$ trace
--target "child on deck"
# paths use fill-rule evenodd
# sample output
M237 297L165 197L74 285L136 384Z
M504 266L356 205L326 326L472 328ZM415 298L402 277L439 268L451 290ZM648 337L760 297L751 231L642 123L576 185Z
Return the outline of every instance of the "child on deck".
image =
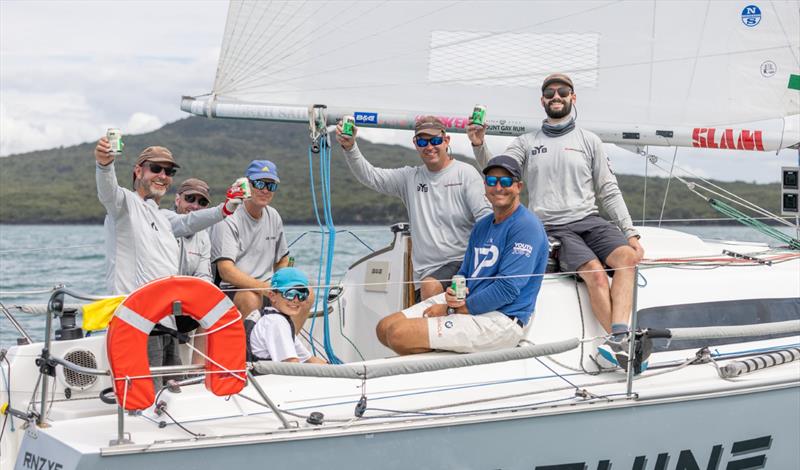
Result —
M255 310L246 318L245 327L248 332L248 354L251 360L267 360L289 362L327 363L322 359L311 355L299 340L297 334L307 319L311 300L307 276L299 269L288 267L277 270L271 279L271 289L265 293L272 304L259 310Z

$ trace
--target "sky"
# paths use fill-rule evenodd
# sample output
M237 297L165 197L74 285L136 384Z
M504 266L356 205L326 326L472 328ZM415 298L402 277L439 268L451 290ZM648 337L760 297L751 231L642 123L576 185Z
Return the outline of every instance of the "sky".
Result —
M227 12L227 1L72 1L0 0L0 156L94 141L109 127L119 127L129 134L145 133L188 115L178 108L182 95L199 95L211 91ZM701 176L724 180L778 182L781 166L798 165L798 151L786 150L779 154L758 152L721 152L678 149L677 164ZM613 146L608 147L616 173L643 174L646 165L642 157ZM402 131L363 129L359 136L373 141L410 145L410 135ZM453 136L453 151L471 155L466 137ZM497 137L489 140L490 148L501 150L510 139ZM670 160L676 150L651 148L651 152ZM662 174L650 167L649 174Z

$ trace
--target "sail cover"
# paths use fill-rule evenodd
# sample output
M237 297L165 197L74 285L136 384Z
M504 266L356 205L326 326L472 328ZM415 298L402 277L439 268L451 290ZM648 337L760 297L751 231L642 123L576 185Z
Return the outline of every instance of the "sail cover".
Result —
M750 4L737 1L359 1L232 1L230 5L213 93L218 101L308 105L317 104L360 110L375 108L422 112L469 113L475 103L486 105L491 115L536 117L543 114L539 103L541 79L553 72L570 73L575 83L580 120L663 125L715 125L753 122L798 114L800 92L788 87L792 78L800 73L800 1L766 1Z

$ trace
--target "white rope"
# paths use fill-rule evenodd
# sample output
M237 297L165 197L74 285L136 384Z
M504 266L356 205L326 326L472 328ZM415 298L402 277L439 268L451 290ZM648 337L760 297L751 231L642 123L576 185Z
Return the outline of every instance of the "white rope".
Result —
M0 291L0 297L7 296L14 296L35 295L44 294L53 292L53 287L48 289L44 289L31 291Z

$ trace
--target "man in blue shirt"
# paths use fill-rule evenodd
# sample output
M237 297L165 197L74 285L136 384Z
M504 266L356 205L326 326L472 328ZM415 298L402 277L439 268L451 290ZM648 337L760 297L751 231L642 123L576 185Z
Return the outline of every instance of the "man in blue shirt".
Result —
M377 327L377 335L382 344L402 355L441 350L471 352L514 347L523 337L523 329L533 313L548 255L548 244L544 229L538 218L520 203L520 193L523 187L521 167L515 159L504 154L491 159L483 170L486 195L494 212L478 220L472 230L462 265L458 273L466 277L468 293L465 300L457 300L451 288L445 292L381 320Z

